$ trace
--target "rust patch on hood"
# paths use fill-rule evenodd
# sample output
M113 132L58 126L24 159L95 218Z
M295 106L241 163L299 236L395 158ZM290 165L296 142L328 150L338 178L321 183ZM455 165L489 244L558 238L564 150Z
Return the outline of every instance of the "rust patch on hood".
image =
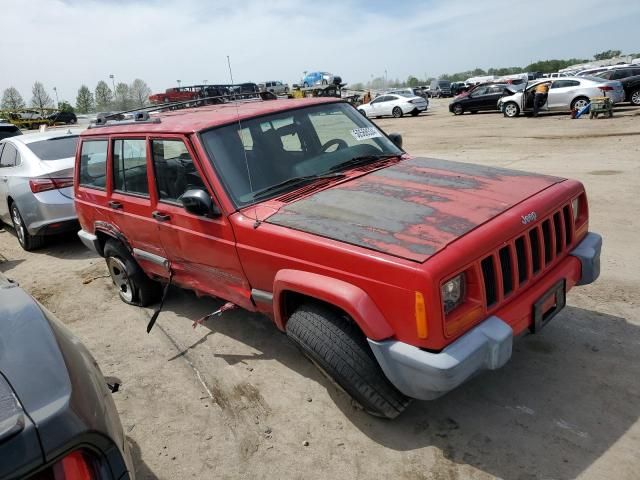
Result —
M321 191L285 206L265 221L270 223L303 231L415 261L422 262L454 240L529 197L564 179L517 171L428 158L413 158Z

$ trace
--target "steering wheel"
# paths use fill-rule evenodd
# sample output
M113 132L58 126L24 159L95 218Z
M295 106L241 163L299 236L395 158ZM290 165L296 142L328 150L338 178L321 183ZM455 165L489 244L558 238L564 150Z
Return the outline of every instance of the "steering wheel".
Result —
M322 145L321 150L323 153L328 151L327 150L332 146L337 144L337 147L335 151L342 149L348 148L348 145L346 141L342 139L336 138L328 141L324 144Z

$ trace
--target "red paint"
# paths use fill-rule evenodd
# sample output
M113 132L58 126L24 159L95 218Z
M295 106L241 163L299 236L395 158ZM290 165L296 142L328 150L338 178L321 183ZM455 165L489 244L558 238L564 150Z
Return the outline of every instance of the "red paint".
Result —
M472 287L476 300L460 323L465 328L453 333L445 329L439 286L459 272L470 271L478 283L482 281L478 263L488 255L495 255L494 262L498 264L497 252L585 191L579 182L526 174L479 176L468 172L416 167L409 158L368 173L352 170L342 179L322 186L286 203L273 199L237 212L207 158L197 133L210 128L277 111L334 101L330 99L308 99L300 100L254 101L161 113L162 122L107 126L85 131L81 141L98 138L178 139L185 143L197 169L222 215L215 218L195 217L178 206L159 201L149 149L147 155L150 193L142 199L113 191L111 161L104 191L75 185L76 207L83 230L124 237L130 248L137 248L168 258L173 263L175 283L200 293L217 296L247 309L268 314L279 328L284 330L288 316L283 298L289 291L312 297L344 309L371 339L394 338L427 349L440 350L478 322L494 314L508 322L517 334L529 327L533 303L563 277L569 290L580 278L580 262L566 253L586 234L588 212L585 196L581 201L582 212L570 245L550 263L542 275L532 278L530 261L527 285L516 284L514 292L487 309L481 283ZM285 213L287 206L329 190L349 192L367 191L418 207L429 207L433 214L409 223L382 241L380 229L365 227L365 247L270 223L269 217ZM414 307L416 290L424 295L429 333L426 339L417 338ZM273 293L273 305L252 301L251 289ZM167 277L163 267L141 260L142 268L152 276ZM400 173L419 174L435 180L429 183L403 180ZM157 210L169 216L169 221L159 222L150 215ZM534 211L537 221L523 226L522 217ZM109 208L109 202L116 200L124 206L120 211ZM417 247L430 247L433 254L416 253ZM394 176L384 176L395 165Z

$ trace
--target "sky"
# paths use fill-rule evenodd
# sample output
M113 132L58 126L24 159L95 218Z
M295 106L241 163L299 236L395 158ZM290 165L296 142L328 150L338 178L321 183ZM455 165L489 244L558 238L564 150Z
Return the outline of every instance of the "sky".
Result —
M78 88L85 83L92 91L99 80L129 82L142 77L155 93L176 85L179 78L183 84L230 83L226 55L230 56L234 82L276 80L294 83L300 80L303 71L321 70L338 74L348 83L365 82L376 76L405 79L411 74L421 78L470 69L527 65L533 61L555 58L591 58L594 53L615 48L627 53L640 52L637 30L640 23L640 3L636 0L392 0L269 0L37 0L0 0L0 92L11 85L17 88L28 103L34 81L41 81L54 99L53 87L57 87L59 100L75 101Z

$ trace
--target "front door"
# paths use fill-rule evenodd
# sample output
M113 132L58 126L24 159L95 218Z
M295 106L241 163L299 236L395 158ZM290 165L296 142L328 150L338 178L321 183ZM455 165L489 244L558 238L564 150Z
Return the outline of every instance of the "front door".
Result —
M124 235L132 248L134 256L147 272L151 272L163 277L168 277L168 272L164 264L166 255L159 237L159 231L154 214L154 210L149 187L149 164L146 137L124 137L111 139L111 157L109 173L112 181L112 189L107 204L110 209L111 224Z
M203 181L202 169L194 160L195 156L188 139L182 137L166 138L151 138L150 146L155 177L155 199L154 210L161 240L171 265L176 283L191 289L228 300L244 308L254 310L250 298L250 288L242 270L236 250L234 233L225 215L211 216L198 216L186 211L179 198L188 190L199 189L206 191L213 198L211 187Z

